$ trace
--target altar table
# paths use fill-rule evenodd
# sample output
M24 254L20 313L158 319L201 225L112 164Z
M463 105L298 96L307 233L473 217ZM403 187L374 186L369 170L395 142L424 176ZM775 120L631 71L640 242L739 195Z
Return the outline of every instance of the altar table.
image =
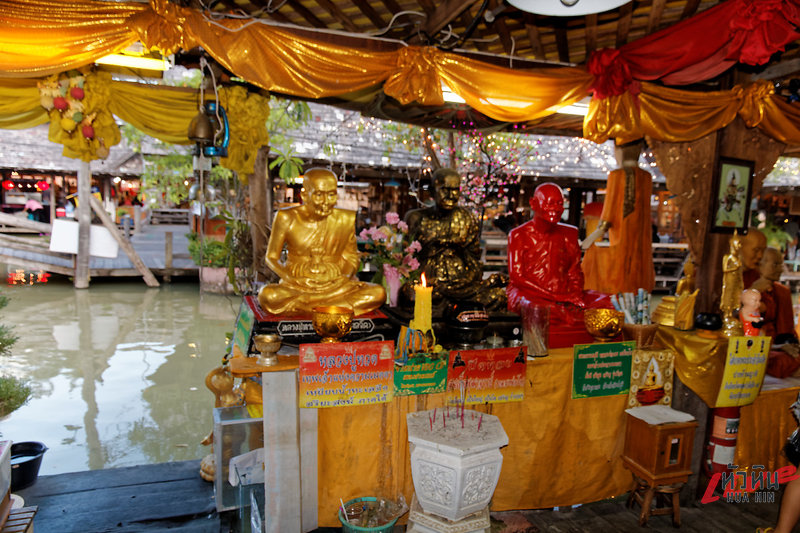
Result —
M493 511L545 508L591 502L625 493L632 485L631 473L624 469L621 459L624 434L624 411L627 395L571 400L573 348L553 349L548 357L528 361L524 401L468 407L498 416L509 438L509 445L502 448L503 466L491 506ZM409 503L413 493L405 415L409 412L444 407L444 394L397 397L391 403L362 407L337 407L318 410L318 520L321 527L339 525L336 513L340 497L344 502L352 498L379 494L393 497L402 493Z

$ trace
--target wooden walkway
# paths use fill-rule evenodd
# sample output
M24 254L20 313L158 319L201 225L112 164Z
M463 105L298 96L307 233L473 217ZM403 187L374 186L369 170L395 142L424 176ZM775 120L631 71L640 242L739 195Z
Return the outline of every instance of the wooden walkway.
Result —
M40 477L34 485L17 493L25 499L25 505L37 505L39 510L33 523L37 532L83 533L172 531L186 533L227 533L238 531L236 513L232 511L219 515L215 510L213 486L199 477L199 461L178 462L82 472ZM777 518L780 493L775 493L775 503L727 503L722 499L708 505L695 504L681 507L682 524L680 529L673 528L670 516L652 516L645 527L638 526L638 510L626 509L624 497L558 510L541 510L492 513L492 533L604 533L639 533L648 531L658 533L752 533L759 527L774 525ZM341 531L337 528L320 528L317 533ZM405 531L405 526L396 526L395 532Z
M130 243L143 262L154 274L162 276L169 274L173 276L197 275L198 267L189 257L187 236L190 230L189 225L144 225L140 231L131 236ZM64 275L74 275L74 255L51 252L47 249L49 238L41 239L37 242L35 237L16 237L0 234L0 261L12 264L17 264L30 270L41 270ZM89 265L91 277L141 277L141 273L135 267L121 247L116 258L91 257ZM167 233L172 233L172 267L167 269Z

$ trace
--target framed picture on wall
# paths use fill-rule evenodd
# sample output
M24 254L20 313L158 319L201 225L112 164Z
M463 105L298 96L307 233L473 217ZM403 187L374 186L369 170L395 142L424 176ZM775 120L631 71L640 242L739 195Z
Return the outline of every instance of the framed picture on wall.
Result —
M745 160L724 157L720 157L715 168L713 188L712 187L713 201L711 232L732 232L737 229L741 232L747 228L749 219L754 171L754 162Z

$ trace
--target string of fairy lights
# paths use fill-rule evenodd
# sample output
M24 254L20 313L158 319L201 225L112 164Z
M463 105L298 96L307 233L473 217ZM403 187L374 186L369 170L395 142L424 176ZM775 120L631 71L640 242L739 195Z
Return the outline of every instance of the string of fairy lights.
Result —
M603 180L611 169L616 167L613 143L597 144L583 138L535 135L509 132L491 133L472 128L465 122L459 130L428 129L416 126L363 116L356 112L345 112L317 104L311 104L314 120L296 135L295 149L301 156L331 158L353 165L389 165L402 168L415 167L427 171L433 168L432 158L422 143L426 140L442 165L449 166L451 160L455 160L457 169L463 178L462 186L466 203L486 205L507 204L519 191L519 186L524 178L540 179L550 177L583 178Z

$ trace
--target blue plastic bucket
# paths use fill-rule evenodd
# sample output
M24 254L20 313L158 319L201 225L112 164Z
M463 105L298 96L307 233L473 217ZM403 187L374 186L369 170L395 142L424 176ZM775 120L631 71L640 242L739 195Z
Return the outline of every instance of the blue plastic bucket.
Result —
M383 533L391 533L399 517L398 517L386 524L374 527L364 527L353 525L347 522L343 513L341 507L338 512L339 521L342 523L343 533L358 533L362 532ZM345 503L345 509L349 508L350 506L359 502L373 502L377 501L377 497L365 497L361 498L355 498Z

